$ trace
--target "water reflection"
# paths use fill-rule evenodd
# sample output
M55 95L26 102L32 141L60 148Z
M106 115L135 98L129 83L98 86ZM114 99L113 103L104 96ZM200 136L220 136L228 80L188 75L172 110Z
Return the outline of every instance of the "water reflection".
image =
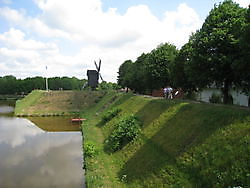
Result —
M30 121L24 118L8 117L4 117L0 116L0 183L1 187L71 187L83 187L82 151L82 143L81 132L47 132L37 127Z
M29 117L28 119L34 123L37 126L42 129L46 131L53 132L71 131L79 131L81 130L79 124L75 124L71 123L70 119L72 118L68 117Z
M14 107L8 106L0 106L0 111L1 115L3 113L10 113L14 111Z
M24 144L27 138L30 137L35 136L44 132L29 121L29 120L21 118L7 117L1 117L0 115L0 144L4 143L10 146L12 147L10 148L14 148L17 146Z

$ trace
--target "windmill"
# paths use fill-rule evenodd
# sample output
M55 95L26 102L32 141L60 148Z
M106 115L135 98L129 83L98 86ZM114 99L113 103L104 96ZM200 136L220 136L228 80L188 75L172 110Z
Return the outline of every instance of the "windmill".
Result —
M100 77L102 81L104 81L100 73L101 63L101 59L99 59L99 65L97 65L96 61L94 61L95 67L96 65L96 70L87 70L88 82L88 86L92 88L93 89L95 89L96 88L98 84L99 78Z

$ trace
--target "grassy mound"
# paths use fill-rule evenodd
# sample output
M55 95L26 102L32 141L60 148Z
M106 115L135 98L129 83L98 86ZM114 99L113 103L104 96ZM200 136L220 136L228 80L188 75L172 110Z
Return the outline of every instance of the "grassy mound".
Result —
M35 90L31 92L31 93L21 100L19 100L16 102L15 111L15 115L21 115L25 114L27 108L29 108L36 104L36 103L40 98L43 95L44 91L39 90Z
M240 109L236 107L226 106L217 106L209 104L198 104L189 102L174 100L172 101L168 100L148 98L126 94L114 93L109 93L102 98L96 105L92 105L82 116L88 119L82 126L85 144L91 142L94 155L85 158L87 187L169 187L227 187L240 186L245 187L250 185L249 178L250 171L249 167L250 145L249 147L250 136L250 111L247 109ZM105 146L109 137L121 119L130 114L132 114L142 121L141 129L141 133L136 139L122 147L122 149L112 153L105 151ZM113 118L106 122L102 120L103 115L105 111L115 109L116 107L122 110Z
M106 92L100 92L80 91L52 91L48 92L39 90L34 90L27 96L23 99L16 102L15 115L20 116L46 116L69 115L77 115L82 110L90 108L91 105L98 103L105 93Z

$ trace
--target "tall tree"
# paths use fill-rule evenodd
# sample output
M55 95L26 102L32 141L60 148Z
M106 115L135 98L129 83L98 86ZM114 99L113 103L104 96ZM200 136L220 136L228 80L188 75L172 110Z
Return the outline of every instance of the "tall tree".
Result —
M180 50L174 61L174 62L171 67L170 76L174 86L177 87L181 87L186 92L191 92L197 89L195 85L190 78L190 75L192 75L190 68L189 70L189 65L192 60L192 55L193 51L192 44L193 41L192 40L194 35L192 35L189 40L189 42L184 45Z
M152 92L151 91L151 85L148 81L148 78L149 74L147 68L147 64L149 60L150 55L151 54L147 53L148 54L142 53L137 59L134 64L133 69L134 70L133 73L132 77L133 83L133 88L136 92L144 94Z
M193 50L193 55L192 60L190 65L193 74L191 79L201 88L205 87L212 84L216 84L222 91L224 104L230 102L229 97L229 90L232 85L237 85L239 82L236 71L234 68L238 61L241 55L240 48L240 36L242 33L243 26L245 23L245 16L246 9L242 8L231 0L227 0L215 6L210 12L203 25L201 29L195 34L194 39L192 46Z
M235 69L237 70L238 74L238 79L241 80L241 86L244 92L249 96L250 96L250 4L249 6L245 17L246 19L246 23L243 29L243 32L241 40L241 45L242 57L238 63L238 64L235 65Z
M119 85L124 88L126 87L131 88L131 82L133 71L133 62L131 60L127 60L119 67L118 76L118 85Z
M170 84L171 81L170 76L170 69L171 65L174 61L175 58L178 53L178 51L175 46L171 44L166 43L160 45L155 49L151 51L148 59L146 63L147 75L147 83L152 92L153 89L158 89Z

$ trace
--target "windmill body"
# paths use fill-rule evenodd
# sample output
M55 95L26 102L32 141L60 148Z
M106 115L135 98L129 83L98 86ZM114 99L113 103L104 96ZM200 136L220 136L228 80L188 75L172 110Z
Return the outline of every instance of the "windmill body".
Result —
M96 70L87 70L88 82L88 86L94 89L97 87L99 78L98 73Z
M99 67L95 61L94 61L96 68L96 70L87 70L88 82L88 86L92 88L93 89L95 89L97 87L99 78L100 77L103 82L103 79L100 73L101 61L100 59L99 61Z

